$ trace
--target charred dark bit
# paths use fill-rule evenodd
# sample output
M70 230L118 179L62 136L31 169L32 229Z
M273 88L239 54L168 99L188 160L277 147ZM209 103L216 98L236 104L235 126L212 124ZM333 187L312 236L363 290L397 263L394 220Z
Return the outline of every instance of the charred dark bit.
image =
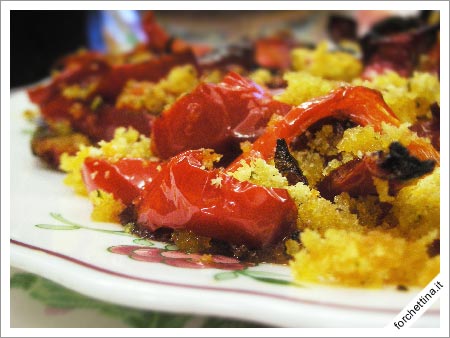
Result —
M277 139L276 149L274 158L275 166L279 171L288 181L289 185L294 185L301 182L307 185L309 183L299 167L298 163L294 157L290 153L286 141L283 139Z
M404 285L397 285L397 290L400 291L408 291L408 288Z
M406 180L419 177L432 171L435 165L435 161L429 160L422 161L415 157L410 155L406 148L398 142L392 142L389 147L389 154L385 155L381 153L377 164L378 164L380 168L388 172L387 179L391 179Z
M137 222L137 214L136 207L132 204L131 204L127 206L126 207L119 215L120 222L122 225L126 225L132 223L134 223L133 224Z
M166 228L160 228L154 231L152 231L135 223L126 224L126 228L128 228L128 232L137 237L152 240L169 243L174 243L171 239L172 234L174 229Z
M436 239L428 245L427 252L430 258L440 255L440 239Z

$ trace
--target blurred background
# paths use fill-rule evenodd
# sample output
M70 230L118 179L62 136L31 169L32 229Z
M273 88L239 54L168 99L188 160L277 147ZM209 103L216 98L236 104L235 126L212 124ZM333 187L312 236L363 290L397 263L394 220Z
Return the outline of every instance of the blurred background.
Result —
M140 11L35 11L17 10L11 12L11 88L30 84L49 76L50 70L58 58L82 48L113 52L129 51L134 45L145 38L140 26ZM251 38L260 35L265 35L288 28L301 42L316 42L322 38L330 11L155 11L159 23L172 34L188 41L218 45L237 41L244 38ZM393 12L386 11L334 11L331 13L352 16L359 22L360 33L374 22Z

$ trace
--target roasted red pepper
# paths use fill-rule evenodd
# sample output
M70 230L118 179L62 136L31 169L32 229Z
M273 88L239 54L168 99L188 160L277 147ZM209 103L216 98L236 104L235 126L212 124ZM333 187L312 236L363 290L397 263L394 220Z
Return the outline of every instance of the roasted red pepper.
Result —
M239 142L246 140L252 140L261 135L272 114L284 115L291 109L289 105L273 100L271 96L256 84L232 72L219 84L212 84L202 83L192 92L179 99L154 122L152 129L153 151L162 158L166 159L188 149L211 148L225 156L239 148Z
M231 165L230 169L234 169L240 166L239 161L244 158L251 157L260 157L267 160L273 158L277 139L285 139L289 145L294 139L302 134L315 123L325 118L333 117L333 118L350 120L356 123L364 126L369 124L373 126L375 130L381 130L381 124L384 122L395 125L399 125L399 122L392 111L385 103L380 93L369 88L356 86L357 87L342 87L325 96L304 103L292 109L284 118L280 120L274 125L268 128L262 136L255 141L250 152L245 154L239 158Z
M123 158L113 163L103 159L88 157L85 161L82 168L82 176L86 187L89 192L99 189L113 194L113 196L121 201L126 205L130 204L133 200L141 194L141 191L147 187L159 173L158 167L162 167L162 163L133 158Z
M243 159L257 157L268 160L273 158L277 139L285 139L288 144L293 141L295 137L299 136L315 123L325 118L333 117L338 119L349 120L363 126L370 125L377 131L381 131L383 122L395 126L399 126L400 122L388 105L384 101L382 95L378 91L360 86L353 87L341 87L326 96L304 103L292 109L286 116L271 127L267 128L264 134L255 141L250 151L244 154L233 162L228 169L232 170L241 166L239 162ZM439 153L429 144L419 141L411 144L408 148L412 154L421 159L432 159L439 162Z
M237 159L228 168L232 171L241 166L240 160L258 157L268 160L273 158L275 151L277 139L285 139L288 144L317 122L330 117L349 120L363 126L372 125L376 131L381 131L383 122L397 126L401 124L392 111L386 104L379 92L365 87L342 87L326 96L303 104L293 109L281 120L273 126L268 128L264 134L253 144L251 150ZM366 158L362 161L354 161L347 164L332 173L319 185L319 189L324 197L331 198L345 190L353 195L376 193L371 176L376 176L379 170L371 158ZM439 153L429 144L419 140L411 143L407 148L411 154L421 160L432 159L439 165Z
M260 248L276 243L285 237L295 226L297 211L296 206L285 189L269 188L255 185L248 182L241 182L225 174L217 169L211 170L203 169L204 149L194 151L187 151L172 158L148 188L137 206L138 224L153 231L163 227L175 229L184 229L193 231L197 235L210 237L238 245L243 244L251 248Z
M422 160L410 155L409 150L398 142L394 142L390 144L388 153L381 151L366 155L361 159L357 158L341 166L332 172L319 183L317 187L323 197L332 200L335 195L346 192L353 196L372 194L376 194L376 189L373 182L374 177L389 181L390 189L390 193L395 194L398 190L404 186L404 182L414 178L420 177L433 171L436 163L434 160Z
M317 188L320 192L322 197L332 200L337 195L343 192L348 192L351 196L370 195L376 194L376 189L373 183L372 175L373 175L379 171L375 162L370 157L366 157L362 159L356 159L341 166L332 172L320 182Z
M150 135L152 117L145 110L135 111L128 109L118 109L114 107L114 101L127 81L131 79L138 80L157 81L167 74L171 68L177 65L195 62L193 55L189 53L166 55L152 59L143 63L133 64L113 65L107 64L104 59L102 64L96 57L85 57L81 55L68 62L63 72L56 76L50 84L35 88L29 91L30 100L39 105L43 117L51 121L67 121L74 130L84 133L94 141L102 140L109 140L113 134L113 130L119 126L132 127L146 135ZM62 92L66 86L76 84L88 85L86 83L95 83L95 88L86 99L82 100L69 99L63 96ZM91 109L92 100L96 97L101 98L101 105L95 109Z

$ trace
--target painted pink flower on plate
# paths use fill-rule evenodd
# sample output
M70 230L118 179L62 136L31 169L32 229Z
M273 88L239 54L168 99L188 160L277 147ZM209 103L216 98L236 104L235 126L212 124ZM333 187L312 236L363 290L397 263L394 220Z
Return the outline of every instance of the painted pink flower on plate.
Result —
M234 258L217 255L211 255L191 254L158 248L138 246L121 245L110 247L108 250L112 253L126 255L135 260L154 263L161 263L175 267L197 269L202 269L209 268L227 270L242 270L251 264L245 264Z

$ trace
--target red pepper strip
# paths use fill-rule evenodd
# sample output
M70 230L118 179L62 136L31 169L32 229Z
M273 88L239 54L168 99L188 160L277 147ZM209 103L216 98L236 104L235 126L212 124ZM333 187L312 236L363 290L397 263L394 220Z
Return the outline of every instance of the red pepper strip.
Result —
M115 198L120 200L126 205L130 204L136 197L140 195L141 191L147 187L159 173L157 169L162 163L147 161L141 159L131 158L124 158L113 163L106 160L88 157L86 158L82 168L82 176L86 187L89 192L99 189L112 194Z
M241 141L254 139L261 134L273 113L284 115L290 110L291 106L274 100L270 95L257 85L235 73L230 72L220 84L211 84L203 83L196 87L191 93L184 96L178 100L155 121L152 128L152 144L153 150L159 157L166 159L188 149L211 148L217 152L225 155L232 149L238 149Z
M256 157L260 157L267 160L273 158L276 145L276 140L281 138L285 139L288 144L296 137L302 134L311 126L318 121L328 117L332 117L340 119L348 119L363 126L368 125L372 125L376 131L381 131L382 121L397 126L401 124L391 109L387 106L379 92L365 87L357 86L353 87L343 87L339 88L328 95L302 104L292 109L286 116L271 127L267 128L266 132L259 138L254 143L251 150L233 162L229 169L233 170L241 166L239 163L241 159Z
M297 212L296 206L285 189L261 187L248 182L241 182L225 174L217 169L211 170L202 169L203 150L195 150L182 153L170 160L146 191L137 207L138 224L154 231L161 227L191 230L196 234L222 240L239 245L243 244L251 248L260 248L276 243L286 236L295 224ZM215 185L212 180L219 178Z

